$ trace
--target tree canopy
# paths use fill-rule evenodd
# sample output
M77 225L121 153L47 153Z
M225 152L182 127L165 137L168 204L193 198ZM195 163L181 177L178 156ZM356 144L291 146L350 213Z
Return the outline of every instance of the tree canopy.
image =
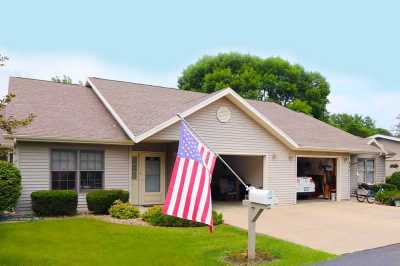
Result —
M330 124L347 132L360 137L366 137L377 134L391 135L390 131L385 129L376 127L375 122L371 117L367 116L358 115L358 114L353 115L342 113L338 114L331 114L328 121Z
M311 115L318 119L327 120L327 112L326 107L330 90L329 84L323 76L319 73L306 71L303 67L297 64L292 64L281 58L277 57L263 58L246 54L234 53L223 53L215 56L204 56L194 64L187 67L183 72L178 81L178 85L179 89L210 93L222 89L229 87L245 98L262 100L263 101L272 101L297 111L303 112Z

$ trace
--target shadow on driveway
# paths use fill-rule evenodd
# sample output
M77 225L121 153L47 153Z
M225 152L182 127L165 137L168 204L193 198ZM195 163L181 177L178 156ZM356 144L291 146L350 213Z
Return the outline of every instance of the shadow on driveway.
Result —
M392 245L380 248L373 249L351 253L342 256L337 259L330 261L313 265L316 266L377 266L400 266L400 244Z

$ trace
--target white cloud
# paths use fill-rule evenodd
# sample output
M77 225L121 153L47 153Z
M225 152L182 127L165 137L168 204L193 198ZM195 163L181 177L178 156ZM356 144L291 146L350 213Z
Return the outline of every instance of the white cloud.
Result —
M26 54L14 53L7 51L6 53L10 59L7 63L5 67L0 68L0 96L7 94L8 82L9 76L17 76L49 80L56 75L61 76L65 74L71 77L74 82L85 81L87 77L91 76L144 83L154 84L168 86L176 86L178 72L164 73L150 73L142 71L137 68L128 66L108 64L94 57L85 55L81 56L76 55L44 54L38 54L32 55Z
M335 74L325 74L331 86L331 93L329 97L330 103L328 107L329 112L342 113L346 113L368 115L376 121L377 126L389 129L392 129L396 122L395 118L400 112L398 105L400 97L400 91L394 91L386 90L380 86L377 82L362 77L341 75L342 74L333 73Z

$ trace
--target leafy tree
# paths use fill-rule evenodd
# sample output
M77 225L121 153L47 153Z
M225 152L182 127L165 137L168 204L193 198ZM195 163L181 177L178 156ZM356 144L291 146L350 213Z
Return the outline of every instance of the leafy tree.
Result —
M399 137L400 137L400 113L396 118L397 122L398 121L396 125L395 125L393 130L392 131L394 136Z
M61 76L63 77L55 76L50 79L54 82L66 84L72 84L72 80L71 77L70 77L66 75Z
M0 67L4 66L6 61L10 60L9 59L8 57L0 53Z
M353 115L342 113L340 114L331 114L328 121L330 124L347 132L360 137L367 137L372 135L377 134L391 135L389 131L385 129L381 128L377 128L373 119L368 116L364 117L358 114Z
M227 87L231 88L245 98L256 99L264 101L272 101L295 110L309 114L319 119L325 120L327 116L326 104L329 102L327 98L330 92L329 85L323 76L316 72L306 72L302 66L295 64L290 64L289 62L278 57L272 57L264 59L256 56L240 54L241 53L223 53L216 56L204 56L194 64L187 67L183 72L178 81L178 88L185 90L189 90L210 93Z

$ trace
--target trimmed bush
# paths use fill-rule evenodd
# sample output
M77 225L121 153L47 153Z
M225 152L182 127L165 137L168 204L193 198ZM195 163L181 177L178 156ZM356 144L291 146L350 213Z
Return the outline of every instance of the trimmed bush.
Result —
M178 227L194 227L205 226L204 224L183 219L172 216L162 214L162 208L159 206L155 206L150 208L142 215L142 219L150 224L155 226ZM213 219L214 225L217 225L223 223L222 213L218 213L213 210Z
M390 176L386 178L386 183L394 185L400 190L400 171L396 172L395 172Z
M376 184L371 187L372 191L376 193L381 189L383 189L385 191L392 191L397 190L397 187L395 185L387 183L383 183L381 184Z
M0 161L0 213L4 211L12 211L14 210L21 192L21 178L20 171L12 164L8 162L4 161Z
M89 211L91 211L96 214L108 214L108 211L112 205L116 200L120 200L123 202L128 202L129 198L129 193L128 191L120 190L96 190L98 191L94 191L87 193L86 198Z
M41 216L55 216L72 215L76 214L78 198L77 192L69 190L42 190L42 191L31 192L32 205L32 209L36 215Z
M138 218L140 215L139 209L135 207L131 204L129 203L125 203L120 200L116 200L113 204L109 210L110 215L113 217L120 219L129 219Z

